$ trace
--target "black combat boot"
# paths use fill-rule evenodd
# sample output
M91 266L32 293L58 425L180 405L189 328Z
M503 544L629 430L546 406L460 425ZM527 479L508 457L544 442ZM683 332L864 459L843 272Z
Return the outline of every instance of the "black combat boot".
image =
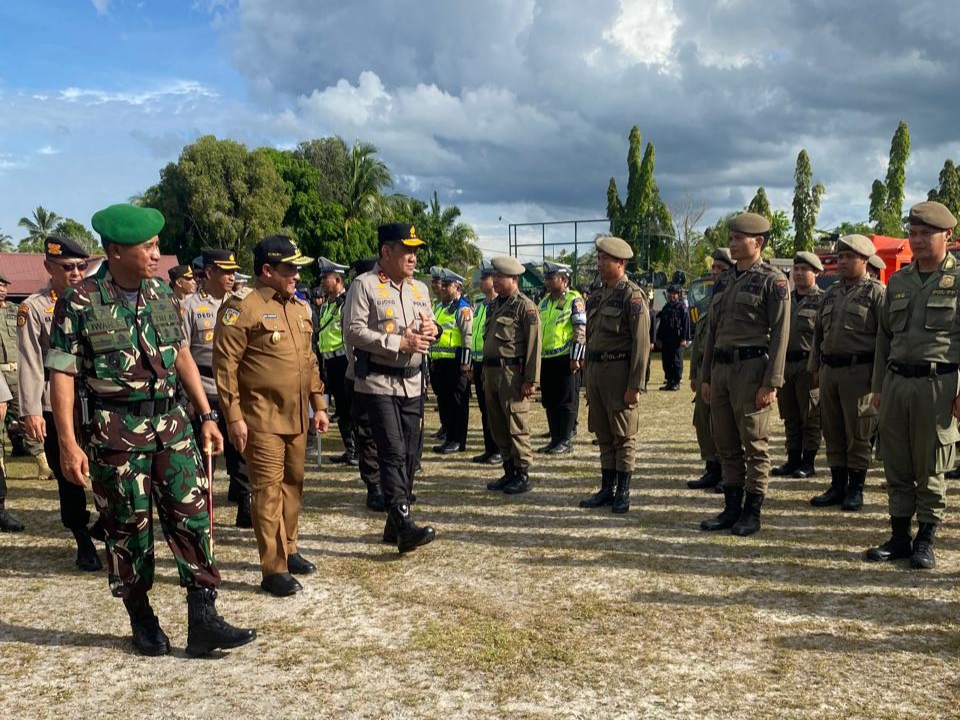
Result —
M691 489L706 489L713 488L720 484L722 480L722 473L721 464L716 461L707 461L705 465L705 473L697 480L691 480L686 483L687 487Z
M83 526L71 530L74 536L77 544L76 566L81 570L87 572L94 572L102 569L102 563L97 553L88 529L84 524Z
M911 557L911 567L914 569L933 569L936 565L935 557L933 548L937 525L936 523L930 523L920 522L917 535L913 543L913 551Z
M0 532L22 532L25 528L24 526L20 521L7 511L5 509L5 500L0 499Z
M764 499L764 495L759 493L746 492L743 511L740 517L732 527L732 534L737 536L744 537L754 534L761 529L760 514L761 516L761 507Z
M237 513L234 525L238 528L248 529L253 527L251 512L251 493L243 491L238 495L237 508Z
M170 653L170 644L169 639L160 626L159 622L146 596L135 598L129 598L122 600L129 616L133 635L133 643L139 653L146 656L160 656Z
M815 460L818 450L804 450L802 454L799 468L793 474L793 478L805 478L814 476L816 473Z
M389 519L395 529L397 547L401 554L412 551L421 546L428 544L434 540L436 536L435 529L429 526L420 527L413 521L408 504L402 504L389 508Z
M504 493L509 495L522 494L533 488L529 480L528 468L518 468L515 471L511 482L502 489Z
M232 649L248 644L257 638L256 630L236 628L230 625L217 613L215 603L217 592L213 589L198 587L190 587L187 592L188 614L188 635L186 653L193 658L207 655L216 649Z
M743 509L744 488L742 486L736 487L723 486L724 500L724 509L718 516L701 522L700 529L706 531L718 531L732 528L736 522L740 519Z
M846 493L848 482L848 469L845 467L831 467L831 486L823 493L810 499L810 504L815 507L826 507L843 503Z
M580 501L578 505L582 508L592 508L601 507L607 505L612 505L615 497L616 475L616 471L612 469L602 469L601 474L602 478L601 483L601 489L593 495Z
M863 492L867 470L862 470L848 469L848 483L845 497L840 508L844 511L858 511L862 509L863 503Z
M890 520L892 531L891 537L883 544L877 547L869 549L866 553L866 560L873 562L882 562L911 557L913 551L911 533L911 517L895 517L891 516Z
M367 487L366 507L376 512L384 512L386 509L385 499L383 495L382 489L379 483L370 483Z
M487 490L496 491L503 491L513 480L514 474L516 471L512 458L511 458L504 461L502 466L505 474L496 481L492 481L486 484Z
M793 475L793 473L799 469L801 465L801 450L788 450L788 460L782 465L772 469L771 474L778 477L784 476L788 477Z
M623 514L628 512L630 508L630 485L632 474L629 472L624 472L616 471L616 487L614 499L612 505L612 512L618 514Z

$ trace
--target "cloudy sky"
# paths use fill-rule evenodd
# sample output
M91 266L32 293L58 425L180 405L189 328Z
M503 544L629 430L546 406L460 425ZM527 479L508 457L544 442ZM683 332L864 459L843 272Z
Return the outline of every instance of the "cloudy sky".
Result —
M436 189L444 203L457 203L477 229L487 256L506 250L506 223L603 217L608 177L625 186L626 135L634 123L657 149L657 181L668 204L690 195L708 206L707 222L747 202L759 184L766 187L775 205L789 210L796 154L806 147L817 179L828 187L819 226L865 219L870 183L885 172L890 139L901 117L910 124L913 147L908 173L907 202L924 199L946 157L960 158L956 117L960 67L956 43L960 3L926 0L193 0L4 0L0 5L0 231L21 239L17 220L39 204L88 224L92 211L141 191L158 180L158 170L198 135L210 133L256 145L291 146L300 140L333 134L375 142L397 177L397 190L426 198Z

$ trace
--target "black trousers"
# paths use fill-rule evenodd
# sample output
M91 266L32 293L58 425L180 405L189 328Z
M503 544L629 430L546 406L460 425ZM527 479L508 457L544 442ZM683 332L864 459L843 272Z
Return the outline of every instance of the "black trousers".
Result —
M499 452L498 446L494 441L490 432L484 388L483 375L483 366L482 362L473 362L472 364L475 387L478 405L481 416L482 431L484 448L485 453L492 453Z
M245 459L230 442L226 419L218 400L217 396L207 395L208 404L212 408L217 408L219 417L218 426L224 441L224 459L228 475L231 481L239 484L243 492L250 493L250 486ZM206 458L200 435L201 422L198 415L195 415L191 422L194 430L194 435L198 449L205 462Z
M432 377L437 400L441 424L447 431L446 442L459 442L462 448L466 446L467 430L469 422L470 385L466 375L461 372L459 361L455 359L439 359L432 362Z
M44 442L44 449L50 466L57 480L61 521L64 527L72 531L78 529L87 527L91 515L86 508L86 494L84 488L68 481L61 468L61 456L58 437L53 412L43 411L46 429L46 436Z
M354 381L348 379L351 407L352 424L354 431L361 479L368 488L380 483L380 475L377 457L377 447L374 441L366 405L356 401L354 390Z
M376 445L381 484L387 507L394 507L408 502L413 490L413 478L419 458L418 453L421 435L421 422L423 414L423 397L410 398L362 393L358 392L353 399L368 418L373 440Z
M542 403L547 419L552 442L566 441L571 438L576 425L579 406L579 373L571 372L569 355L543 359L541 363L541 376L540 380Z
M680 385L683 374L683 358L684 348L678 344L669 344L664 343L661 348L662 362L664 372L667 384L672 385Z
M352 383L347 382L346 375L348 361L346 356L342 356L323 360L321 376L325 384L325 390L332 394L336 405L338 430L345 448L350 451L355 449L355 441L353 431L352 406L353 402Z

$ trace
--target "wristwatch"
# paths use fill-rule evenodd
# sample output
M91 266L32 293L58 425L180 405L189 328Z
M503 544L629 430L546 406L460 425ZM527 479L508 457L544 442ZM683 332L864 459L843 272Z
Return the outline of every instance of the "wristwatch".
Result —
M216 409L212 409L210 412L200 415L201 422L205 422L209 421L217 423L219 419L218 413Z

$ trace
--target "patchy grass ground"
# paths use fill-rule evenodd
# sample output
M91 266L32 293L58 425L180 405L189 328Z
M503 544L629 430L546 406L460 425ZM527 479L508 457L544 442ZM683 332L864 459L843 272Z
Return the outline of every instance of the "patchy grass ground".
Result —
M158 577L152 600L177 650L166 658L146 659L132 653L123 605L108 594L105 578L75 571L71 541L59 525L55 484L28 478L32 466L19 458L11 463L10 506L28 526L26 533L0 535L0 706L8 718L101 717L109 713L164 718L452 718L936 718L959 717L960 649L958 532L949 524L938 543L938 570L913 573L902 563L880 567L862 562L860 551L887 536L885 499L877 470L870 472L865 510L858 514L814 510L806 501L825 484L823 471L817 479L775 481L759 535L745 539L699 532L697 522L720 509L719 495L688 491L682 483L701 471L690 421L692 394L653 392L640 399L645 417L631 513L579 510L576 501L596 488L598 454L582 424L575 455L537 461L534 492L512 498L487 492L483 485L498 472L469 463L480 433L471 433L472 452L441 460L427 451L414 514L440 531L435 544L403 558L379 541L383 518L364 509L361 487L353 473L329 464L309 472L301 528L301 551L320 568L297 597L278 601L260 592L255 542L250 532L234 529L221 481L216 541L224 583L219 607L231 622L259 628L257 643L209 661L184 657L186 607L167 548L158 545ZM325 454L339 453L339 443L330 439Z

